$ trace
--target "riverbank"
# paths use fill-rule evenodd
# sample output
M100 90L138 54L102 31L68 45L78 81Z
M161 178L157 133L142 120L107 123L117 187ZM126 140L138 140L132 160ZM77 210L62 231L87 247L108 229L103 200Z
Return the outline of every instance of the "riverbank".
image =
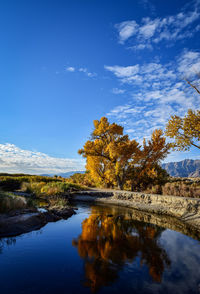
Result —
M106 205L117 205L117 206L130 208L135 210L134 214L137 216L139 221L149 222L157 225L175 230L188 235L191 234L194 239L194 236L199 236L200 230L200 199L195 198L191 198L171 196L157 195L133 192L114 190L106 190L89 189L91 190L75 191L62 196L62 201L81 201L96 203L100 203ZM54 222L63 219L67 219L76 213L74 209L68 206L62 208L57 206L51 207L51 206L44 209L28 208L0 214L0 237L14 236L40 229L49 222ZM14 197L17 201L24 204L30 197Z
M121 191L113 190L87 190L89 191L84 191L72 193L70 197L72 201L86 201L106 204L110 204L132 208L137 210L160 215L165 215L174 217L186 224L199 231L200 231L200 199L196 198L179 197L175 196L171 196L148 194L136 192Z
M15 236L33 231L38 230L50 222L55 222L62 219L67 219L76 213L74 209L69 207L64 208L60 209L53 208L55 209L48 209L50 210L44 209L39 210L37 209L25 209L4 214L0 214L0 237L8 237Z

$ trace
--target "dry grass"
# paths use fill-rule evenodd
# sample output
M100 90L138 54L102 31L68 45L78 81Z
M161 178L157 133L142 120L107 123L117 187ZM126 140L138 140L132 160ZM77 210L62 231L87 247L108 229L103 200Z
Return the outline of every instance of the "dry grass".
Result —
M181 182L174 182L170 183L170 182L165 184L162 188L162 194L165 195L170 195L186 197L199 198L200 198L200 185L197 183L186 183L179 181Z
M6 213L11 211L23 209L27 208L27 202L25 198L23 197L18 197L12 195L12 194L0 192L0 213Z
M171 178L168 180L170 181L163 185L157 185L151 186L143 192L146 192L144 193L155 194L168 195L184 197L200 198L200 180L198 179L178 178Z

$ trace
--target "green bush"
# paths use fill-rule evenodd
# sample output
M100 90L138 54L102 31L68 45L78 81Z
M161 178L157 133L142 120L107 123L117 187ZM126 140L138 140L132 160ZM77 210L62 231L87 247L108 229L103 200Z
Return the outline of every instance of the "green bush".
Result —
M62 182L52 182L54 183L49 183L45 185L41 188L41 193L48 195L60 195L70 191L79 190L83 189L80 186L80 185L70 183Z
M48 196L57 195L61 195L67 192L79 190L80 190L84 189L79 185L65 182L52 182L48 183L42 182L34 182L32 183L23 183L22 186L22 190L27 193L31 193L37 196L41 196L44 195Z
M35 176L27 175L20 175L22 174L16 175L8 175L0 174L0 189L6 191L14 191L19 190L23 182L24 183L36 183L41 182L45 183L54 182L61 182L65 180L62 177L61 179L52 177L40 176L33 175Z

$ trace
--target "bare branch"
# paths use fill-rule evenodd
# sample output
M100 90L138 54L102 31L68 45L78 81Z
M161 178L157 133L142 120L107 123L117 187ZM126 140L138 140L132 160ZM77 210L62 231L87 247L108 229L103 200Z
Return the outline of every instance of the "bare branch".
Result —
M185 81L194 89L195 89L198 94L200 94L200 90L188 80L186 78Z

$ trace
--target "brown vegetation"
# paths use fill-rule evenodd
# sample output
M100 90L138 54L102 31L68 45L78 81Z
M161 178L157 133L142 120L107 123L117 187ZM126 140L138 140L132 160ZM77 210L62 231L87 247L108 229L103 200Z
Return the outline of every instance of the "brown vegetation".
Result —
M200 198L200 180L191 179L185 178L169 178L167 183L163 185L153 185L148 187L145 191L146 193L168 195L185 197Z

